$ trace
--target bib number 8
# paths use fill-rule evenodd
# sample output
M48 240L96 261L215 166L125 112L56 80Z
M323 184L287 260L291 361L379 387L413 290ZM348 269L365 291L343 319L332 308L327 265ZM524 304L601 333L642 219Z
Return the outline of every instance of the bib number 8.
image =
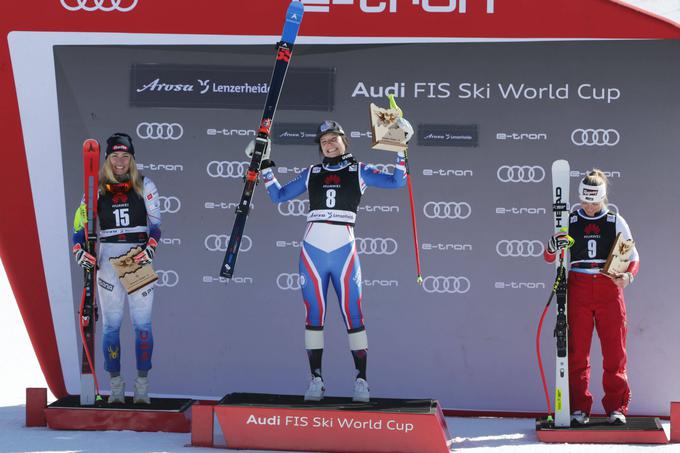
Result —
M328 208L332 208L335 207L336 203L336 197L337 193L335 189L328 189L326 192L326 204Z

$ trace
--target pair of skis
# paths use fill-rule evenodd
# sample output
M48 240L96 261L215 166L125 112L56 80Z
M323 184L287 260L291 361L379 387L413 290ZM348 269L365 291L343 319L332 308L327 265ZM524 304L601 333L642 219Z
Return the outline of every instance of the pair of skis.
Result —
M236 216L220 271L220 276L226 278L232 277L253 195L261 165L262 159L269 143L271 127L285 77L304 12L304 5L299 1L292 1L287 9L281 41L277 42L276 60L271 79L270 85L255 143L255 148L245 178L245 184L240 201L236 210ZM417 283L422 284L417 237L411 180L407 161L407 169L409 193L410 198L417 267Z
M96 278L97 268L96 264L92 269L84 269L84 285L79 312L79 324L82 343L81 364L81 382L80 405L94 405L99 399L99 389L95 371L94 351L95 333L96 322L98 317L96 301ZM87 223L85 227L85 251L96 257L97 239L96 228L97 224L98 180L100 157L100 145L95 139L87 139L83 145L84 183L84 200L87 212Z
M548 421L552 421L552 409L540 352L540 337L542 325L553 297L556 297L556 325L554 331L556 342L555 412L554 425L558 427L570 427L568 347L567 296L566 249L561 249L556 260L557 274L550 296L540 319L536 339L536 349L540 371L548 408ZM554 233L564 232L568 229L569 213L569 190L570 166L566 160L557 160L552 165L552 177L553 221Z

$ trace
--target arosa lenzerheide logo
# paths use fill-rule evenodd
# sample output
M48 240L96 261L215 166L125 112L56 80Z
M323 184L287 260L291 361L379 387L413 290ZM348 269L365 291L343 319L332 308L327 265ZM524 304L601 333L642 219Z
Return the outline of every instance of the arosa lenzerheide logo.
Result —
M422 286L426 293L455 293L462 294L466 293L470 290L471 286L470 280L466 277L462 276L459 277L455 276L427 276L423 281Z
M282 290L299 290L304 284L304 276L297 273L282 273L277 276L276 283L278 288Z
M355 238L356 246L358 254L373 255L392 255L396 253L398 249L398 244L396 240L392 238L383 238L378 237L374 238Z
M177 272L173 270L155 270L156 274L158 275L158 279L156 282L156 286L161 287L175 287L179 282L179 276Z
M177 123L170 123L142 122L137 126L136 133L140 139L165 140L179 140L183 135L183 127Z
M571 135L571 140L574 145L579 146L616 146L620 141L620 135L618 131L614 129L575 129Z
M497 243L496 250L497 254L502 257L537 257L542 255L544 251L544 247L541 241L535 240L502 240Z
M87 11L95 11L97 10L107 12L115 11L122 12L128 12L135 8L139 0L60 0L63 7L70 11L76 11L80 10Z
M309 209L309 200L290 200L290 201L283 203L277 205L278 212L283 216L302 216L306 215Z
M498 168L497 173L497 177L499 181L509 183L537 183L543 181L545 177L545 171L542 167L535 165L532 166L528 165L503 165Z
M227 249L230 237L229 235L223 234L211 234L205 237L204 244L205 248L210 251L216 251L225 252ZM242 252L248 252L252 247L252 240L248 235L244 235L241 240L241 245L239 250Z
M245 174L250 163L243 161L212 161L208 163L206 170L209 176L213 178L242 178Z
M163 213L177 213L181 208L181 201L177 197L171 196L168 197L164 196L159 196L160 212Z
M467 219L471 214L471 206L466 202L442 202L430 201L425 204L423 208L423 212L426 218L433 219Z

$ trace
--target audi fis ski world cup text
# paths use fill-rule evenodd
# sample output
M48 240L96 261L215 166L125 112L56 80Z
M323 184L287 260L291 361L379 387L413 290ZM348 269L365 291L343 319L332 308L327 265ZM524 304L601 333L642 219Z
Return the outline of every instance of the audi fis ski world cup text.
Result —
M414 430L415 426L413 423L400 421L392 419L386 420L379 419L357 420L353 418L341 417L330 417L299 415L285 415L257 416L251 413L245 421L245 425L274 426L285 426L307 428L316 429L314 428L327 429L337 427L337 428L351 430L375 430L400 431L404 433L408 433Z
M305 7L305 12L314 13L327 13L331 12L331 4L334 8L357 6L362 13L370 14L387 13L396 13L402 9L407 8L417 8L426 13L444 14L449 13L464 15L474 12L480 12L487 15L495 14L495 8L496 2L502 0L411 0L407 1L399 0L301 0Z
M589 83L582 83L576 86L566 83L558 84L550 83L540 86L536 86L519 82L498 83L486 82L462 82L455 85L450 82L396 82L386 85L371 85L359 80L355 85L351 93L352 98L358 97L379 99L391 94L398 98L431 99L447 99L453 97L464 100L488 100L497 99L512 101L563 101L575 98L583 101L613 103L621 98L622 92L620 88L599 86Z

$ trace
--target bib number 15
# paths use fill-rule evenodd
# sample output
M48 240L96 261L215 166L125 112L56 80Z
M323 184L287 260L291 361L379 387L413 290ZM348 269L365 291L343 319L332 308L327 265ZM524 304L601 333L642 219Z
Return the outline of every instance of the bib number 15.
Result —
M113 211L115 218L117 227L122 227L129 226L130 224L129 208L120 208Z

